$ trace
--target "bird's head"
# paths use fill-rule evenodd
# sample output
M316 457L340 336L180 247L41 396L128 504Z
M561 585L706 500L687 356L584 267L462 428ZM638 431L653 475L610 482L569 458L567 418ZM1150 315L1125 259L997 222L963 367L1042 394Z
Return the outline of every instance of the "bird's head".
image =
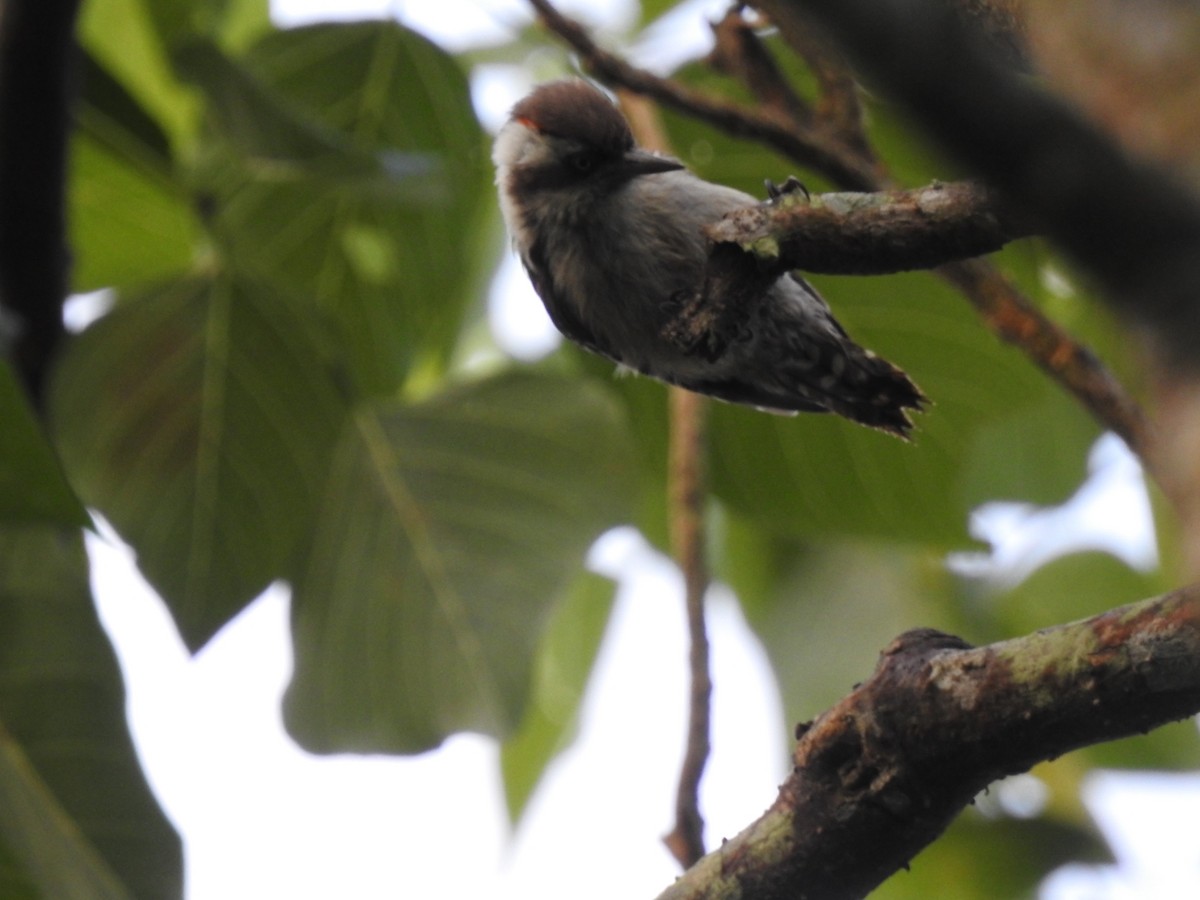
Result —
M543 84L514 106L509 120L498 134L493 152L499 187L517 201L545 191L578 191L582 194L605 193L636 177L684 168L678 161L636 148L627 120L606 96L584 80L574 79Z

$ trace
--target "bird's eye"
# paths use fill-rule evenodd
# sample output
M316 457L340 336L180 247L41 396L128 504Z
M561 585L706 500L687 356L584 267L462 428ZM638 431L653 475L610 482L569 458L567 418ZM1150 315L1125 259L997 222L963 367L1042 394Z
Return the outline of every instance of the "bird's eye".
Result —
M598 160L594 154L587 152L580 152L570 155L567 161L571 167L580 173L587 173L594 169Z

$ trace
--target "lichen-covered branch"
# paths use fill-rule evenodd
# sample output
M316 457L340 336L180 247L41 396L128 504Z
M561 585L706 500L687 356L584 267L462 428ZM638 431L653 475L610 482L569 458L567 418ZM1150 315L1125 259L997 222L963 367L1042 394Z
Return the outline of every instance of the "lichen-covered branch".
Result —
M976 648L957 638L927 629L905 633L886 648L872 677L802 730L794 754L794 768L771 808L755 823L705 858L659 896L659 900L742 898L757 900L835 900L862 897L931 843L978 792L995 780L1082 746L1140 733L1200 712L1200 588L1193 587L1013 640Z
M826 274L880 274L928 268L991 252L1028 231L1019 220L1005 212L992 193L972 182L933 185L909 191L882 191L870 193L831 193L809 197L797 189L776 200L734 212L706 229L713 246L702 290L683 304L663 334L686 351L717 359L739 332L752 307L779 276L794 269ZM1053 327L1030 328L1039 321L1032 307L999 302L993 289L979 295L986 321L1008 340L1028 343L1053 336L1055 366L1075 365L1075 356L1063 353L1063 342L1079 346ZM979 284L953 269L945 274L973 300ZM1068 373L1050 372L1089 388L1120 389L1115 383L1085 384ZM1004 313L1017 307L1028 314L1022 317ZM1136 433L1135 428L1121 428L1122 433Z
M994 193L975 182L937 183L922 188L861 193L832 193L807 197L799 190L783 196L778 202L751 207L733 213L706 229L712 242L737 244L777 276L795 268L818 274L881 274L932 268L945 263L994 252L1013 240L1030 234L1028 226L1006 211Z

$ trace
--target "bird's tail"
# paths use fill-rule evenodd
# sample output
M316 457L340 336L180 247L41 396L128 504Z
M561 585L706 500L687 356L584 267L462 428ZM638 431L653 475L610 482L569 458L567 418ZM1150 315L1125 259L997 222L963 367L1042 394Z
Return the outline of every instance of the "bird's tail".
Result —
M797 392L807 399L814 399L814 387L820 396L820 402L830 411L864 425L882 430L908 441L913 425L909 412L922 410L928 402L924 394L905 372L885 359L846 338L823 345L814 358L793 361Z

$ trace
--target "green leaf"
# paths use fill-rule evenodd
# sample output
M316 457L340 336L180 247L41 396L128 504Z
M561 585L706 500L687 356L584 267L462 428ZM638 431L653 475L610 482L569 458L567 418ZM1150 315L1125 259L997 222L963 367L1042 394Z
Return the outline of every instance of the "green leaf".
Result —
M127 154L132 159L142 161L147 167L163 175L169 175L172 161L170 142L159 124L115 77L88 52L81 53L81 96L79 100L80 124L100 142L110 149Z
M164 45L171 47L199 36L218 38L223 46L237 47L270 28L268 0L207 0L201 4L190 0L143 0L154 27Z
M310 751L415 752L428 749L456 730L473 730L501 736L512 734L526 707L533 657L551 605L577 574L587 548L602 531L628 518L633 478L632 452L618 408L605 393L568 379L511 374L458 388L416 405L378 404L360 410L342 435L314 537L295 580L293 603L295 671L285 699L287 728Z
M0 422L4 423L0 430L0 521L8 523L34 523L82 526L91 520L66 480L59 462L45 438L23 391L7 363L0 359Z
M172 183L135 160L102 145L86 133L77 133L72 141L70 187L71 240L74 256L72 291L83 292L109 287L135 288L184 271L193 263L199 228L186 199Z
M1022 820L1007 818L988 820L973 809L967 809L945 833L912 861L909 870L896 873L871 895L873 900L925 900L937 897L952 897L956 900L1011 900L1024 897L1035 898L1040 881L1059 866L1076 861L1111 861L1111 854L1094 829L1045 819Z
M520 726L502 747L501 765L510 820L519 821L534 791L551 762L575 740L580 705L613 607L615 585L607 578L584 572L554 611L536 653L534 689Z
M994 640L1096 615L1109 609L1163 593L1170 588L1159 572L1139 572L1107 552L1083 551L1056 558L1038 568L1015 586L1007 589L991 590L967 580L963 581L964 593L977 595L970 600L973 606L984 608L986 617L991 623L987 637Z
M296 171L295 178L320 172L324 176L374 179L376 187L386 190L386 172L381 158L360 148L339 131L317 121L278 92L273 90L210 41L193 40L172 54L177 69L190 81L202 89L209 100L209 113L217 123L218 130L248 159L263 164L310 166L312 172ZM414 178L422 174L419 158L411 161Z
M207 92L214 110L215 133L227 149L213 154L201 176L210 186L215 229L228 264L314 301L327 314L357 390L367 395L391 396L413 372L441 372L454 345L483 260L477 237L485 209L494 203L482 132L475 118L466 80L454 60L425 39L393 23L311 26L272 34L249 50L234 78L228 67L194 75ZM222 104L235 94L243 106L238 114Z
M272 29L268 0L224 0L220 3L221 13L217 27L217 33L220 38L221 46L228 48L243 48Z
M72 256L72 289L81 292L103 288L142 285L186 269L196 254L199 232L187 189L176 181L175 165L169 140L159 123L127 88L90 54L83 55L82 92L77 115L80 127L72 137L69 191Z
M132 900L132 896L70 820L32 766L15 740L0 725L0 828L0 891L4 897L51 897L66 900Z
M89 590L87 563L79 533L42 529L0 530L0 842L6 851L0 864L0 885L12 877L5 863L17 865L39 896L56 898L178 897L182 890L182 855L179 840L157 806L144 779L127 730L122 683L116 660L96 617Z
M921 625L961 633L961 617L948 601L950 580L937 556L888 543L830 542L803 544L767 537L751 524L731 519L723 526L728 535L724 556L718 560L718 572L738 593L749 622L766 649L783 697L787 722L809 720L845 695L874 671L880 651L902 632Z
M1085 457L1079 455L1075 449L1095 440L1098 431L1096 423L1080 405L1054 391L1043 392L1039 400L976 429L967 450L961 481L964 505L974 507L993 500L1016 499L1029 503L1048 506L1062 503L1083 480L1086 473Z
M257 284L224 278L181 281L124 302L81 335L63 359L51 402L63 459L71 479L86 501L105 515L138 553L138 566L167 602L187 644L195 650L273 580L279 577L307 529L345 411L310 324L298 316L290 301Z
M194 136L197 122L197 105L192 92L183 86L173 73L154 4L141 0L90 0L82 7L79 25L80 40L92 58L119 82L170 138L171 146L178 150L188 145Z

